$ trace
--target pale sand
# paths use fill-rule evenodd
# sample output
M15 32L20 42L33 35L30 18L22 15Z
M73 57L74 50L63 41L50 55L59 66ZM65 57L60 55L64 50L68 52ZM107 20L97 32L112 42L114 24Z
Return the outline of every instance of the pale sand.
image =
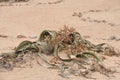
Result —
M17 35L31 36L35 35L39 37L40 32L43 30L47 29L54 30L58 30L62 28L64 24L65 25L76 28L76 30L80 32L82 36L86 35L91 37L87 39L96 44L99 43L106 42L110 44L116 48L120 50L120 41L110 40L106 40L111 36L115 36L120 37L120 0L62 0L64 1L56 4L48 4L49 2L53 2L56 0L35 0L27 3L17 3L12 5L14 6L0 6L0 35L5 35L9 37L5 38L1 38L0 36L0 53L3 52L8 52L16 46L22 41L25 40L29 40L34 41L38 39L23 38L21 39L16 38ZM59 76L57 70L51 69L47 69L36 64L33 68L14 69L13 71L5 72L0 72L0 80L68 80L65 78L63 78ZM98 79L95 80L120 80L120 73L115 73L115 77L109 78L99 73L95 73L92 75ZM116 57L112 56L114 57L107 57L106 64L107 62L107 66L117 66L116 62L120 64L120 57ZM74 12L79 13L77 12L82 12L83 14L82 18L87 20L86 21L82 21L79 17L75 16L72 16ZM91 80L93 79L88 79L81 77L71 76L69 80ZM93 20L97 20L99 21L103 20L108 21L103 23L104 22L98 23ZM101 10L98 12L88 12L91 10ZM113 67L115 68L120 72L120 66L118 67ZM113 25L112 27L110 23L114 24L114 27ZM87 18L90 17L90 20Z

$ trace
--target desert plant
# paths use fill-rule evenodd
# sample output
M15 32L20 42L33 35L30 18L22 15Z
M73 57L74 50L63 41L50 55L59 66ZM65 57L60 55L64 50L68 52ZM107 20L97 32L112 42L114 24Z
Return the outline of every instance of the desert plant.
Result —
M62 74L64 74L65 70L64 67L67 66L69 70L71 66L72 68L72 65L67 65L71 63L78 65L77 66L79 67L78 70L85 69L85 71L94 71L94 70L98 71L104 74L104 73L109 72L108 69L103 66L102 61L102 60L97 54L104 53L105 56L106 55L116 55L116 52L112 46L111 48L108 44L104 43L103 43L96 45L85 39L83 39L79 32L76 32L74 28L68 28L66 25L63 29L59 31L45 30L41 33L39 38L38 41L34 42L28 41L27 40L20 43L16 48L14 52L10 53L3 53L0 57L0 67L5 68L6 66L4 65L8 64L12 66L13 68L15 63L20 62L24 59L24 55L29 54L36 54L37 56L37 57L35 57L39 65L49 68L56 68L56 67L60 69ZM67 59L61 58L59 54L60 54L62 53L66 54L68 57ZM46 55L53 55L53 56L52 60L48 60L45 56ZM44 61L44 64L41 64L37 58L39 57L38 56ZM8 69L11 66L7 66ZM81 71L77 73L80 74ZM65 51L68 53L64 53ZM106 45L108 46L103 46ZM98 69L99 66L99 71ZM11 63L12 61L12 65ZM75 72L74 74L76 74ZM95 65L97 66L94 66ZM101 71L102 69L102 72Z

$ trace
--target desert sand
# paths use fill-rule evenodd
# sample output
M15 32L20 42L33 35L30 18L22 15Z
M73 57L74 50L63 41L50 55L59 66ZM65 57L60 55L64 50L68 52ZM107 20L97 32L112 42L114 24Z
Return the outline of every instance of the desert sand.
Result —
M105 42L111 45L115 48L119 50L120 50L120 39L119 41L120 35L120 0L58 0L58 3L57 0L32 0L28 2L19 2L10 4L6 3L0 3L0 36L1 34L0 38L0 53L12 51L21 41L26 40L36 41L38 38L41 31L46 29L49 30L57 30L61 29L64 25L66 25L70 27L74 27L77 31L81 33L82 36L90 36L87 38L85 38L95 44L101 43ZM37 65L37 63L31 68L17 68L12 71L4 72L0 72L0 80L91 80L93 79L89 79L79 76L81 77L71 76L69 79L63 78L59 76L57 70L53 69L47 69L41 66ZM106 57L106 65L115 68L119 72L120 72L120 57L112 56L114 57ZM92 76L98 79L95 80L120 80L120 73L115 73L114 72L114 77L109 78L101 74L96 72ZM119 39L117 40L109 40L110 36L115 36ZM25 38L17 38L18 35L23 35L27 37ZM37 38L32 39L33 36L37 36Z

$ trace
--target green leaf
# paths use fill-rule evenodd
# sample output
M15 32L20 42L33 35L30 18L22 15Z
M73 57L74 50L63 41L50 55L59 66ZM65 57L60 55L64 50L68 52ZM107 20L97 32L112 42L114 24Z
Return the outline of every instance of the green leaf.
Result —
M38 55L44 62L44 64L40 64L40 63L37 59L38 64L42 66L47 68L51 68L55 66L49 63L49 62L43 54L42 54L39 50Z
M32 43L31 41L26 41L28 40L21 42L18 46L15 51L16 53L24 50L28 48L28 46L29 48Z
M89 55L93 57L98 61L96 62L101 62L100 58L92 52L89 52L85 51L81 53L84 55Z
M43 50L41 51L45 54L49 55L53 53L54 51L54 46L52 44L48 44L45 42L37 42L37 46Z
M39 41L44 41L46 35L47 37L49 35L52 40L53 41L56 35L56 31L48 30L44 30L40 35L38 42Z
M55 58L56 56L59 60L67 62L71 62L72 60L69 56L69 59L63 59L58 55L59 53L60 47L57 45L55 45L54 52Z

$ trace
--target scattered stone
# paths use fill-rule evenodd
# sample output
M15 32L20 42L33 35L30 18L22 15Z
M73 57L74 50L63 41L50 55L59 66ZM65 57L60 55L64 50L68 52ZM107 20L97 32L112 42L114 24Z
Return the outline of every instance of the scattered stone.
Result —
M80 18L80 20L81 20L85 22L91 22L98 23L102 23L106 24L110 26L116 26L120 25L120 24L112 23L114 22L109 22L105 20L94 19L90 17L86 17L88 18L84 17L84 14L87 14L91 12L101 12L105 10L90 10L88 11L78 12L74 12L72 15L72 16Z
M108 25L112 26L116 26L115 25L114 23L108 23Z
M22 35L17 35L17 38L26 38L26 36Z
M72 16L78 16L80 18L83 16L81 12L78 13L74 12Z
M89 17L87 17L87 19L92 19Z
M98 23L102 22L98 20L93 20L94 22Z
M116 36L111 36L107 39L110 40L115 40L116 38Z
M120 41L120 37L118 37L117 36L116 41Z
M89 35L85 35L82 37L86 38L90 38L90 36Z
M96 12L102 12L102 10L96 10Z
M30 39L34 39L38 37L36 36L29 36Z
M2 38L7 38L9 36L1 35L0 36Z
M101 22L106 23L107 21L106 20L102 20Z
M95 10L90 10L87 12L95 12Z
M85 18L80 19L85 22L87 19Z
M107 39L109 40L113 40L120 41L120 37L112 36L111 36Z

